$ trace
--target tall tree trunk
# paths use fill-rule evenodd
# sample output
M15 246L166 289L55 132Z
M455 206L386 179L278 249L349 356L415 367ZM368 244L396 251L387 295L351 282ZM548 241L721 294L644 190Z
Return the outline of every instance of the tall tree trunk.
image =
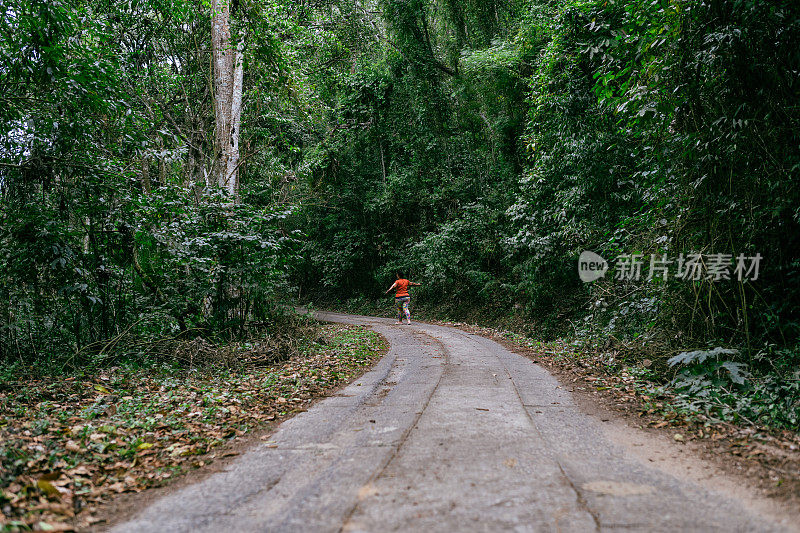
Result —
M240 152L239 147L241 116L243 93L243 85L244 39L243 35L237 47L235 56L233 82L233 89L231 103L231 118L230 151L227 161L226 186L229 194L232 196L238 193L238 179L240 163Z
M232 199L236 197L240 158L239 151L239 130L241 118L243 83L243 70L244 36L234 49L232 43L230 21L230 8L227 0L212 0L212 43L214 74L214 107L216 123L215 140L216 158L214 168L214 175L218 187L229 195Z

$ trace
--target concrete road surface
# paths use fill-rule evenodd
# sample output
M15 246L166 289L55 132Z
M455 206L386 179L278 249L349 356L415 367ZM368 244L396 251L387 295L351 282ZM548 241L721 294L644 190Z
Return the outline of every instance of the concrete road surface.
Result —
M253 447L225 470L165 496L128 522L114 527L113 532L261 532L508 531L531 532L637 531L650 532L718 531L723 532L782 531L776 524L747 512L740 503L673 477L635 459L607 440L599 422L581 413L558 381L541 367L487 339L451 328L420 324L395 326L392 320L324 313L320 319L371 326L391 342L389 353L363 378L281 425L268 443Z

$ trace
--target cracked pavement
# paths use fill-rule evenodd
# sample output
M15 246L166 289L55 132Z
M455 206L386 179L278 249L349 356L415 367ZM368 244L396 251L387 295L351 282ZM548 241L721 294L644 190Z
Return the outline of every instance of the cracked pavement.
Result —
M369 325L390 341L390 351L372 370L346 388L280 425L269 442L252 447L224 470L163 497L112 532L242 531L374 532L379 531L517 531L521 532L646 531L783 531L779 526L749 512L738 502L672 476L634 458L608 439L599 421L580 412L558 381L541 367L490 340L452 328L423 324L395 326L393 320L331 313L317 313L322 320Z

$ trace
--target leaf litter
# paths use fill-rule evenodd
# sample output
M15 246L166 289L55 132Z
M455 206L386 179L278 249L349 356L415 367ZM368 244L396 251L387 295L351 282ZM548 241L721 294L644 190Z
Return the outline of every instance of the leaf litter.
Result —
M240 370L198 368L106 369L97 374L37 380L21 380L0 389L0 531L68 531L86 529L96 523L99 508L118 494L136 492L164 484L181 472L206 465L214 460L214 450L236 437L250 432L282 417L305 409L311 402L354 378L383 355L386 341L375 332L358 326L323 325L315 342L286 361L267 367Z

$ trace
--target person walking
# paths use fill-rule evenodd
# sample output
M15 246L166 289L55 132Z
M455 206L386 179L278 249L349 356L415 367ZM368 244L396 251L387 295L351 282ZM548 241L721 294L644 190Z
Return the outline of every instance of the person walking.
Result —
M411 323L409 306L410 296L408 289L411 286L420 286L420 283L413 282L402 277L400 273L396 273L396 280L388 290L384 291L387 295L390 291L395 290L395 303L398 313L398 320L395 324L401 324L404 314L409 325Z

